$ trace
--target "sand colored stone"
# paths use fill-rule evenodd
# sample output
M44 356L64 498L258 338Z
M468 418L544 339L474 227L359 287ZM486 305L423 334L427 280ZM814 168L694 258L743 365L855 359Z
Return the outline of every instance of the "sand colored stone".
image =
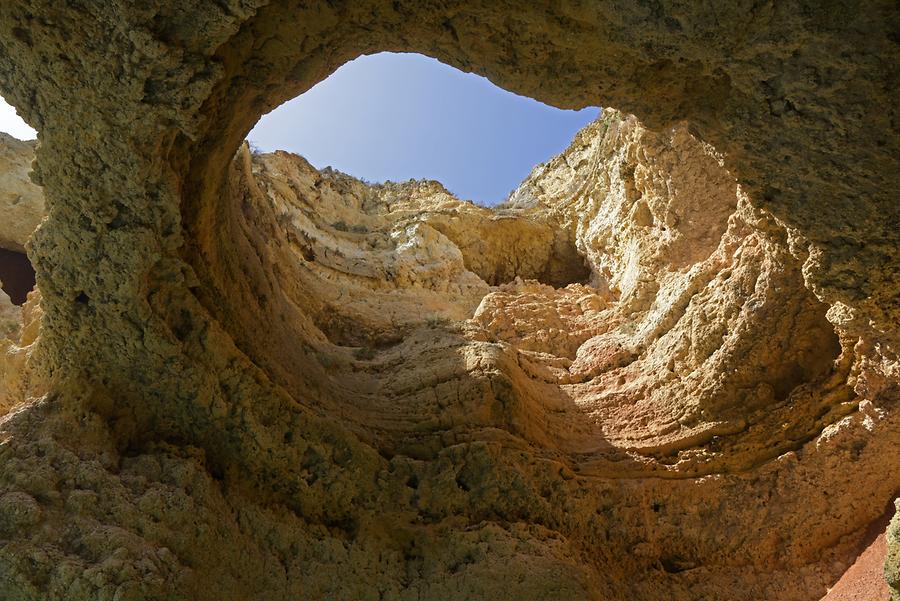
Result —
M0 290L0 336L17 339L22 320L21 309L13 304L6 293Z
M0 86L40 134L35 180L44 187L49 215L31 242L41 297L15 353L23 362L3 374L17 383L0 429L0 597L12 599L455 599L819 599L854 560L860 540L898 488L897 236L895 103L896 11L890 2L848 6L592 3L300 3L284 2L91 3L7 2L0 9ZM371 187L282 153L253 157L240 143L260 114L312 86L349 58L383 49L419 51L559 107L615 105L638 116L611 112L583 132L562 156L537 169L496 213L459 202L433 182Z
M42 190L28 179L34 157L35 143L18 140L0 131L0 216L0 247L23 253L25 244L44 216L45 210Z

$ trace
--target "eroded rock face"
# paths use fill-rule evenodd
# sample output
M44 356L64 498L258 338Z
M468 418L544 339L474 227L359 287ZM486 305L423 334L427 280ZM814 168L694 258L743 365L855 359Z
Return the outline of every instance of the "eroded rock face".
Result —
M40 188L30 181L29 174L34 156L35 143L18 140L0 131L0 213L4 217L0 221L0 248L18 252L24 252L24 246L42 219L45 213L43 194Z
M7 485L8 512L25 520L7 525L8 536L25 537L6 554L10 593L80 591L84 597L114 591L168 596L324 595L363 598L374 582L389 595L535 597L689 598L720 594L815 600L852 552L854 526L841 544L833 539L835 513L860 528L868 523L855 487L864 485L879 499L893 490L881 470L896 467L889 452L897 432L879 397L861 399L851 385L861 362L826 317L826 307L807 289L783 225L750 204L713 149L699 142L681 125L662 135L647 131L635 118L608 110L561 155L536 169L504 206L492 210L459 201L434 181L371 186L289 154L253 155L244 146L233 159L221 213L207 240L208 260L224 267L206 287L219 293L209 308L242 355L287 395L265 409L283 453L303 446L296 465L279 467L284 491L238 493L236 468L199 449L191 454L148 440L132 461L117 448L135 424L92 388L84 389L94 422L76 441L58 435L39 448L22 444L6 458L9 475L33 469L32 453L49 454L62 468L39 485L75 501L41 503L33 485ZM40 418L51 430L70 422L74 407L45 398L33 315L21 341L7 343L7 428ZM74 549L59 548L51 524L66 522L78 541L112 527L116 538L96 540L94 552L154 566L153 574L108 585L122 570L120 562L96 563ZM48 558L105 574L94 582L53 571L44 581L18 561L25 548L48 553ZM238 580L221 578L239 565L213 541L222 536L235 545L253 545L254 559ZM87 468L74 449L123 468L101 467L89 489L60 482ZM603 563L623 584L612 583L580 558L614 547L626 555ZM769 525L728 543L720 534L759 520L763 510ZM174 335L189 341L201 334L184 314ZM263 568L275 555L292 567L275 579ZM249 527L225 518L227 506L254 515ZM297 442L311 418L324 443ZM345 552L322 561L321 549L339 542ZM196 525L187 539L174 524L190 517ZM293 522L300 517L326 524L321 532ZM256 531L279 532L280 542L259 540ZM338 430L314 415L341 416ZM737 498L758 500L740 508L731 505ZM287 504L295 518L272 509ZM827 480L830 497L816 497ZM352 566L356 577L336 578ZM312 411L304 419L298 398Z
M33 358L39 337L42 312L40 306L40 292L34 291L29 296L28 302L22 307L12 305L6 296L0 293L0 412L4 415L23 406L47 393L48 387L40 371L37 360Z
M14 305L7 294L0 290L0 336L10 338L17 337L22 322L21 308Z
M16 0L0 5L0 80L5 94L41 132L36 178L44 187L50 214L32 243L42 297L39 337L16 374L30 374L0 425L0 596L7 598L400 598L817 599L849 563L862 533L897 489L897 248L895 78L897 13L891 3L844 6L596 3L256 2L72 5ZM375 190L335 174L318 174L288 155L234 158L241 140L261 113L311 86L352 56L384 49L420 51L559 106L618 105L642 118L614 117L586 132L561 159L534 173L499 216L463 204L430 183Z

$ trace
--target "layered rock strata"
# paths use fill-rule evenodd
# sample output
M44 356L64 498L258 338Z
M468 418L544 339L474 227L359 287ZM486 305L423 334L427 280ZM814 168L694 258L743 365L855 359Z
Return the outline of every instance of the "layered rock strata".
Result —
M40 315L35 293L23 332L7 343L4 447L0 451L3 512L0 591L11 598L397 598L818 599L853 560L860 540L896 490L898 427L891 382L861 343L807 287L796 231L752 204L713 148L697 139L684 124L653 134L632 117L610 111L579 134L567 151L535 172L495 211L459 201L434 181L371 186L286 153L255 155L242 146L195 243L206 268L177 274L198 298L192 311L179 310L170 289L147 287L144 307L165 316L169 335L153 354L194 356L190 367L172 363L171 382L182 382L185 397L163 396L170 383L149 381L135 365L128 387L156 394L156 405L129 404L88 372L60 387L53 382L58 360L41 341L62 325ZM84 289L75 300L87 319L96 309L96 289ZM124 337L97 342L135 352Z
M896 88L900 18L894 2L580 2L197 0L144 3L11 0L0 3L0 88L41 135L35 179L44 187L49 215L31 244L44 310L38 342L26 363L40 386L4 418L0 447L0 596L8 598L553 598L814 598L841 573L864 529L896 489L900 217ZM710 305L710 331L689 301L685 313L698 317L691 347L675 364L701 368L691 384L659 383L699 394L651 406L644 400L665 375L648 349L625 345L665 336L616 326L623 344L595 353L611 357L574 369L579 378L642 361L659 368L638 384L622 381L632 414L607 397L585 402L584 381L553 382L574 370L555 341L539 397L526 394L537 377L511 361L520 333L481 326L483 341L436 321L412 356L399 344L392 364L398 375L368 393L374 401L346 407L339 399L359 397L359 379L336 379L350 367L324 363L353 353L362 340L320 340L307 351L319 325L286 347L273 307L298 315L280 278L257 298L251 288L267 281L266 217L256 217L231 163L243 138L262 114L313 86L350 58L383 50L421 52L557 107L620 106L663 135L683 119L690 134L715 147L750 202L747 235L731 229L721 239L757 239L762 307L784 292L792 315L825 337L818 310L833 324L842 350L835 367L824 369L832 342L809 354L805 333L774 331L727 301L738 281L712 285L726 309ZM787 417L772 434L775 457L761 451L768 412L751 410L744 429L735 410L752 366L771 365L763 352L720 331L724 322L773 334L796 368L764 379L755 405ZM653 285L613 272L628 253L611 248L592 286L633 297L640 317ZM448 396L460 404L423 421L417 410ZM382 398L397 398L409 409L386 418ZM793 286L795 266L823 308ZM519 316L531 309L515 289L506 291ZM585 421L564 386L598 417ZM717 378L701 372L716 365L738 368ZM597 430L609 428L610 446L598 449ZM248 343L255 326L273 344ZM720 259L748 269L724 247ZM678 290L670 277L659 290Z

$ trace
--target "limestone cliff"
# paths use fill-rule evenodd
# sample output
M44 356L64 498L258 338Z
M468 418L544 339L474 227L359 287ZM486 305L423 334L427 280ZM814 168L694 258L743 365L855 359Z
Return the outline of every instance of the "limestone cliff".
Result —
M34 291L29 295L29 299L22 308L8 303L8 298L0 290L0 414L4 415L46 394L47 388L37 367L38 361L32 357L36 349L39 336L42 313L40 306L40 292Z
M391 0L156 0L152 2L7 0L0 4L0 85L3 95L40 134L33 181L43 187L48 216L29 243L41 296L40 334L27 362L38 383L0 424L0 597L13 599L400 598L815 599L851 561L866 527L896 494L900 331L900 180L897 94L900 16L893 1L768 2ZM370 321L358 329L323 309L340 303L295 289L302 243L286 241L273 212L280 201L254 191L253 162L234 165L235 152L260 115L317 84L349 59L382 50L420 52L556 107L613 106L634 114L669 149L673 127L716 149L734 184L734 211L721 205L708 217L665 198L685 185L654 174L654 166L681 162L641 154L600 169L593 202L573 186L570 198L599 211L585 218L539 207L522 225L545 233L547 209L560 252L534 251L534 282L504 282L517 268L458 251L489 290L468 320L407 320L390 335L362 301L352 307ZM413 247L436 232L453 240L452 221L397 236L413 245L395 268L408 275L431 258ZM421 311L459 311L478 286L458 265L448 271L453 300ZM335 269L310 270L310 278L342 277L353 265L336 256ZM569 239L592 272L585 290L569 250ZM546 323L546 336L520 330L532 311ZM601 214L605 209L630 218L621 234ZM402 283L382 290L402 303L413 298ZM611 192L636 202L603 204L606 178ZM679 215L693 216L710 232L691 232ZM510 208L524 210L530 193L522 192ZM629 146L624 124L610 140ZM472 222L504 231L508 223Z
M43 194L40 188L30 181L29 174L34 156L35 143L18 140L0 131L0 216L0 248L20 252L24 252L24 245L43 217L45 212Z
M216 201L193 242L203 259L195 269L170 273L196 295L187 311L169 288L147 284L137 320L163 316L166 336L146 351L173 361L164 381L150 380L139 364L102 385L86 371L60 389L53 379L59 360L41 340L63 329L76 329L107 299L99 289L81 289L73 323L42 316L38 292L24 309L25 327L5 342L0 432L15 444L0 445L0 592L8 598L239 599L253 598L438 599L819 599L853 560L866 529L898 489L900 429L889 371L807 286L797 233L750 200L715 150L683 125L652 133L633 117L608 109L559 156L536 168L504 204L493 210L457 200L435 181L370 185L286 153L255 155L244 145L233 158ZM113 336L95 343L134 353L133 343ZM142 390L156 403L132 403L124 390Z

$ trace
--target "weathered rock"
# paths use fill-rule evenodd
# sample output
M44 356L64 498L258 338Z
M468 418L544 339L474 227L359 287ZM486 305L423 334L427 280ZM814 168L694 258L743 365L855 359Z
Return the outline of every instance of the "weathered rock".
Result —
M17 339L21 325L22 320L21 309L12 303L8 295L0 289L0 338L13 338Z
M0 596L7 598L398 598L816 599L850 562L863 532L898 486L898 189L896 112L897 14L894 4L715 4L415 2L240 2L72 3L14 0L0 5L0 81L5 95L40 131L36 180L44 186L50 215L31 243L45 315L28 364L47 388L33 387L3 419L0 452ZM345 201L370 195L369 188L332 174L288 173L289 157L233 157L259 115L310 87L351 57L388 48L422 52L557 106L613 105L635 113L655 134L626 117L597 125L554 166L535 173L501 218L446 198L395 230L390 218L347 222ZM534 238L500 260L499 245L464 236L470 225L481 237ZM396 188L399 198L443 194L429 184ZM375 243L372 263L348 255L370 239ZM278 181L303 184L297 190L270 193Z
M42 190L28 178L34 156L35 143L20 141L0 131L0 216L0 248L24 253L24 246L44 216L45 211Z
M887 550L884 567L885 576L891 591L891 597L892 601L896 601L900 600L900 498L895 502L896 512L891 522L886 534Z
M37 365L37 360L33 358L40 332L40 323L43 314L40 307L40 292L34 291L29 296L28 301L22 308L3 301L4 297L0 291L0 415L4 415L15 408L31 402L45 394L48 388L44 377Z
M524 578L522 589L503 587L503 594L572 597L626 594L570 558L593 551L601 531L632 557L605 567L647 582L638 598L656 598L664 586L676 599L733 591L736 578L751 596L771 593L777 598L812 598L842 564L831 559L852 554L854 533L872 519L869 508L859 515L854 487L864 482L877 499L891 492L880 471L893 465L879 454L895 437L880 399L860 401L846 381L857 364L853 348L842 350L822 305L808 292L782 226L749 205L714 153L679 127L664 135L649 133L635 119L609 111L585 129L563 155L536 169L505 206L493 211L458 201L434 181L369 186L335 171L318 172L302 159L285 153L252 156L245 146L233 160L227 193L231 199L209 242L223 268L214 285L224 292L211 309L246 356L295 399L307 394L319 411L340 413L344 426L390 461L386 468L349 446L336 471L328 469L320 446L306 446L300 458L300 494L274 496L304 516L352 515L364 532L387 527L406 534L444 576L421 575L402 585L394 565L376 559L396 538L355 534L352 555L323 562L307 552L290 551L293 564L320 575L270 581L256 568L227 593L212 583L232 559L203 543L152 529L118 551L125 564L147 561L161 545L178 553L157 566L161 587L145 576L115 588L163 596L212 587L210 594L244 595L260 587L274 594L363 594L352 582L332 580L325 566L367 565L389 589L446 597L445 572L473 544L462 539L428 544L433 532L453 532L452 526L410 532L407 513L431 515L436 524L485 512L521 515L515 522L558 523L546 532L480 526L480 550L450 582L459 595L502 595L490 582ZM33 333L8 355L6 407L33 403L8 422L12 428L34 414L61 425L82 401L100 415L114 415L118 427L134 427L92 386L69 408L41 402ZM710 513L693 514L692 506L771 494L782 489L777 514L765 509L772 530L803 533L803 541L773 545L764 529L727 552L750 554L751 572L710 570L709 560L722 552L718 533L760 519L751 509L723 511L710 530ZM206 451L187 462L171 449L140 454L195 473L189 497L176 483L164 495L191 500L190 515L205 515L203 530L232 529L210 503L262 508L258 493L238 499L197 477L222 470ZM114 513L131 506L129 523L143 524L149 506L139 498L92 490L85 501ZM70 520L85 511L68 504L11 511L40 517L7 528L19 535L46 519ZM117 434L98 418L87 437L107 461L114 461ZM292 420L279 441L288 450L304 427L283 413L294 401L269 406L269 420ZM651 498L651 513L667 512L652 544L636 516L647 509L633 499ZM288 527L282 545L303 540L313 550L332 538ZM125 522L96 517L75 519L75 531L127 527ZM30 506L44 485L9 488L10 500ZM344 474L375 469L378 485L361 490ZM515 474L526 488L518 500L503 498L504 482ZM376 508L384 494L410 505L395 515ZM769 562L786 565L783 577L769 567L765 584L750 576ZM10 460L10 474L31 463L26 445ZM812 501L821 482L828 481L832 500L825 506ZM46 530L29 538L33 550L56 544ZM61 463L68 447L61 440L42 450ZM270 515L253 528L285 529L284 518ZM832 543L836 515L847 530L846 544ZM529 566L527 573L500 567L503 556ZM18 592L32 576L11 564ZM844 449L854 449L856 470L845 474ZM524 444L535 457L524 462L508 453ZM101 594L104 586L77 580L84 594ZM43 590L72 585L57 572ZM102 488L118 487L119 474L107 473ZM260 561L276 550L256 540ZM102 572L112 578L121 564L107 563ZM640 477L665 476L663 489ZM209 567L184 573L182 562ZM535 493L554 482L551 498ZM443 482L448 467L454 474L449 490ZM134 477L150 477L141 461ZM610 515L594 523L598 505ZM610 531L611 518L630 526ZM65 487L65 498L85 494ZM689 578L697 569L712 578ZM582 491L575 505L571 485Z

